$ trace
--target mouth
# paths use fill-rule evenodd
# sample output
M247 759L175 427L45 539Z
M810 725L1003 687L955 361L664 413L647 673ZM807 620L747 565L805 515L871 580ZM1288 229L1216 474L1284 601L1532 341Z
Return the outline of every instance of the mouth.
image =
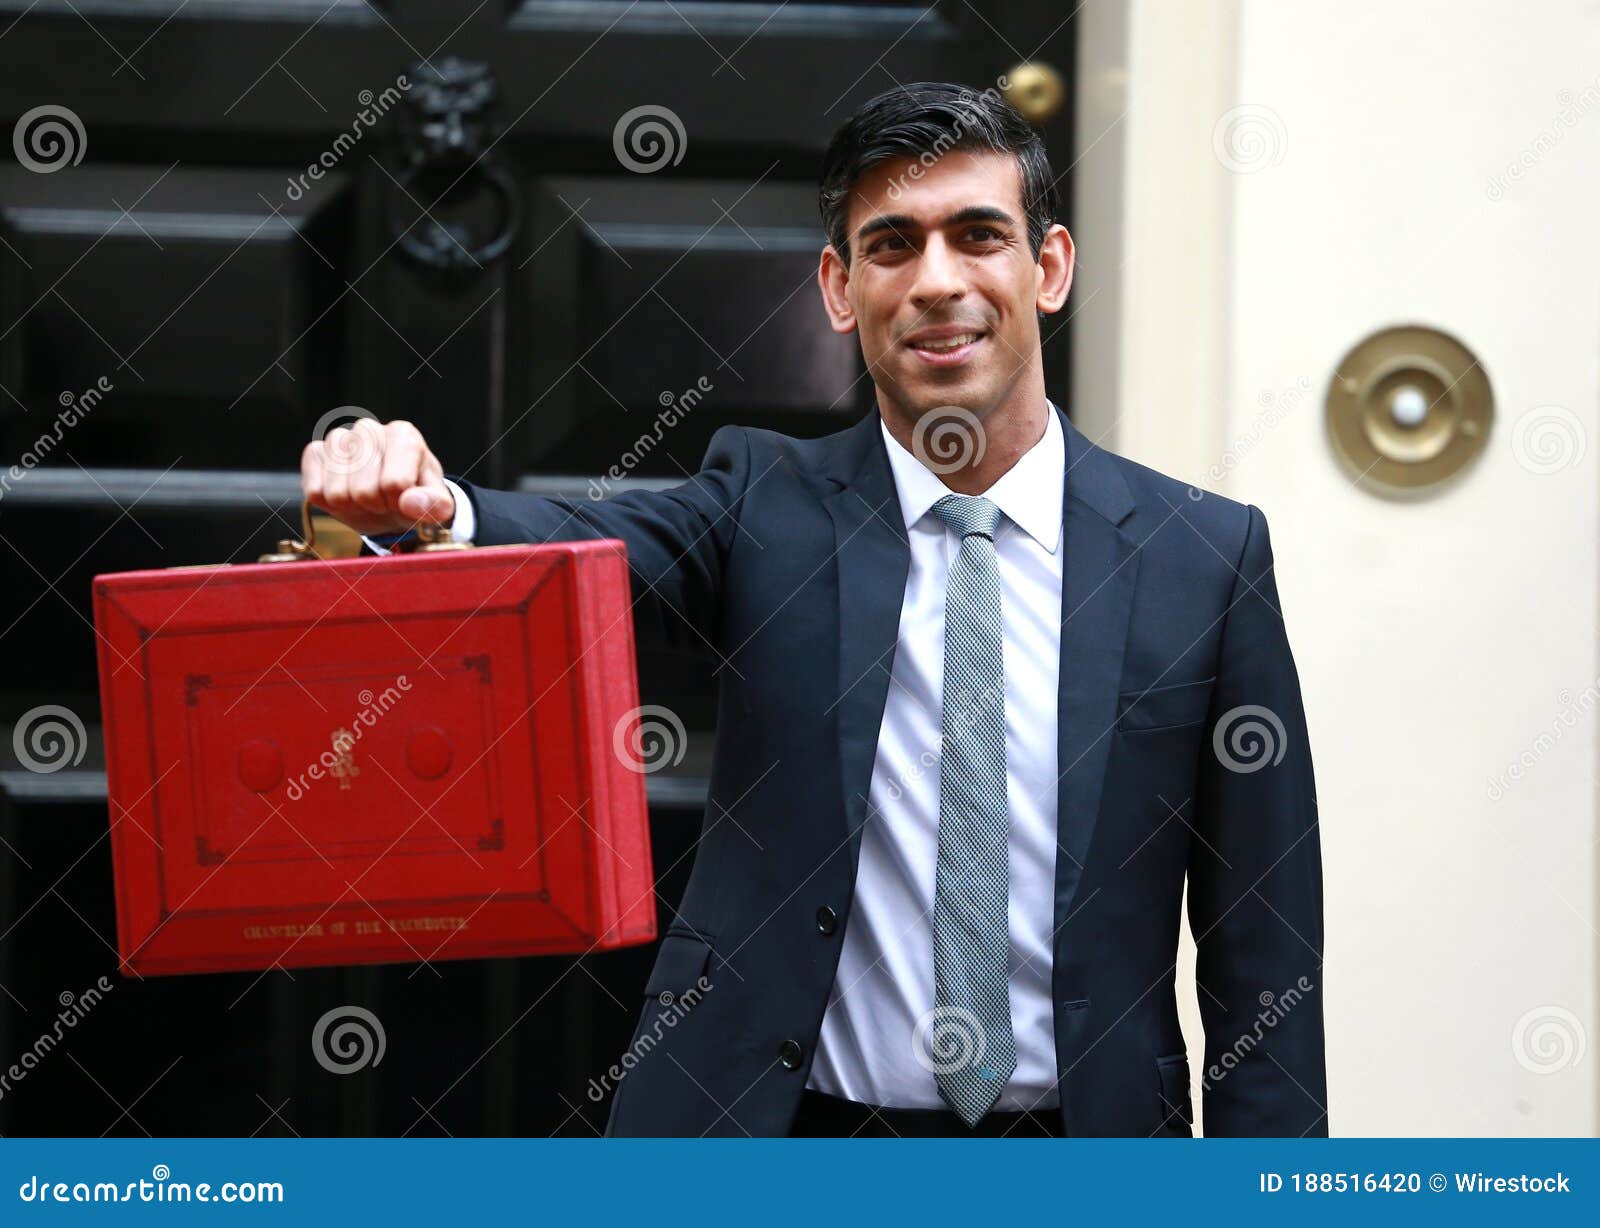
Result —
M986 330L973 330L945 333L941 330L935 333L924 334L909 340L904 344L922 361L934 367L949 367L961 365L969 360L989 335Z

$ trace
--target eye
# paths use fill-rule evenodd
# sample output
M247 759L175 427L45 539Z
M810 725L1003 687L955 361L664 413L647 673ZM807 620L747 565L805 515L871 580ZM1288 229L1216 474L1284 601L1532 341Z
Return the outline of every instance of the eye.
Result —
M1004 237L1002 233L992 226L980 225L970 228L967 232L968 238L976 238L979 242L999 240Z
M869 254L890 250L894 250L890 245L897 244L904 244L905 240L901 236L892 234L881 239L870 246L868 250Z

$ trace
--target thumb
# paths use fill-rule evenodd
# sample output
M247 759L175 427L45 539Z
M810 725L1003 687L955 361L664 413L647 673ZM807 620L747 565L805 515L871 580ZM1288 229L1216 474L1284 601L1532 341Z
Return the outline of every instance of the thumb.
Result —
M399 512L413 523L433 523L447 525L454 521L454 501L448 490L441 486L420 485L408 488L401 495L399 501Z

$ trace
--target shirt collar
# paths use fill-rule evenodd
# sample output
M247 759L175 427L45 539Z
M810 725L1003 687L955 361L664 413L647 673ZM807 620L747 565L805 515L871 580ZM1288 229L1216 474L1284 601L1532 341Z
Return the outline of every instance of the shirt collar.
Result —
M1065 472L1065 442L1056 407L1047 399L1047 420L1044 435L982 494L997 504L1004 515L1030 535L1046 550L1054 555L1061 535ZM952 491L944 482L892 436L880 415L880 427L886 446L905 523L908 530L925 515L936 501Z

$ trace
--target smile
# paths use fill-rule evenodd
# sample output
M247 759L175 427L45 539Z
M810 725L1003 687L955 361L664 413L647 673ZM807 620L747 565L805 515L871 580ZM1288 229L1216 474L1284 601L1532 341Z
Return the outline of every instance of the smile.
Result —
M988 334L981 331L971 331L945 337L920 339L907 342L908 346L917 356L930 365L942 367L955 366L967 361Z

